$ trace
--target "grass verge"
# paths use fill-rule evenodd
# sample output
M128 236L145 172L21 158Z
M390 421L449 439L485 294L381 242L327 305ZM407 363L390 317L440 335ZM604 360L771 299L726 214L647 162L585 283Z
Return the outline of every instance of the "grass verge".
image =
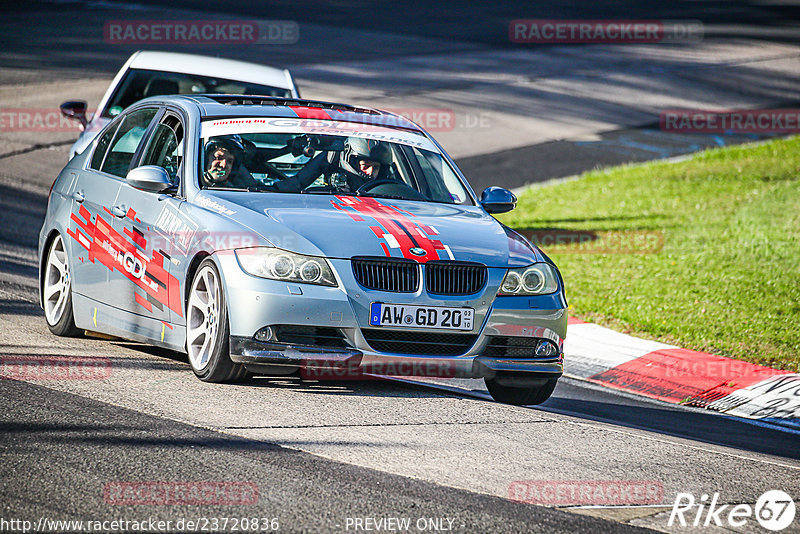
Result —
M638 336L797 372L800 365L800 136L754 145L743 145L705 151L679 163L655 162L586 173L578 180L531 189L521 195L517 210L499 217L503 222L531 237L555 260L564 277L572 315Z

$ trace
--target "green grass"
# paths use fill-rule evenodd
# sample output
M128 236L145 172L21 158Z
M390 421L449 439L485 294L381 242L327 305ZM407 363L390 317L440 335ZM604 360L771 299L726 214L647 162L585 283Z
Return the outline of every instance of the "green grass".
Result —
M680 163L655 162L586 173L578 180L531 189L522 195L516 210L499 218L518 230L544 229L600 232L588 250L600 251L610 235L620 231L642 230L663 236L663 248L649 253L576 253L576 246L543 247L563 272L572 315L642 337L797 372L800 360L800 136L752 146L744 145L706 151Z

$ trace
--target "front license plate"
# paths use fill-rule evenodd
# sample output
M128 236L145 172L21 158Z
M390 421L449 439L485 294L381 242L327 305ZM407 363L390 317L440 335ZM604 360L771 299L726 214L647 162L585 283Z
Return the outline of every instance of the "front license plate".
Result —
M370 324L374 326L384 326L430 328L462 330L473 330L474 308L460 308L400 305L381 303L372 303L370 310Z

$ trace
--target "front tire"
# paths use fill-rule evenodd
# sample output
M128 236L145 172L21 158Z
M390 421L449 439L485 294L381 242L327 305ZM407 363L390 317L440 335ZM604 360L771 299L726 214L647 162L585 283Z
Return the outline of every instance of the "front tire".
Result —
M501 372L492 378L485 378L485 383L489 392L494 399L499 402L514 405L536 405L545 402L551 395L556 386L558 379L534 378L528 377L523 373L505 373Z
M81 331L75 326L71 289L71 278L67 254L63 239L58 233L49 245L47 256L44 267L43 288L42 300L47 324L51 332L57 336L72 337L80 335Z
M229 352L229 326L226 301L218 269L212 260L206 259L200 265L192 281L187 306L186 344L190 364L195 375L201 380L207 382L236 382L249 376L243 365L232 362Z

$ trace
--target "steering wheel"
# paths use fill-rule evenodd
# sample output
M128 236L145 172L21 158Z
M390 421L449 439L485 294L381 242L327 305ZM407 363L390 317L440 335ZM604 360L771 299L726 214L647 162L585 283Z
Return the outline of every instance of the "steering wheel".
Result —
M389 188L396 188L395 192L385 191L384 194L401 197L413 200L429 200L426 196L413 188L407 184L403 182L391 179L379 179L374 181L368 182L359 187L355 192L358 195L365 194L372 190L384 185L392 187Z
M377 179L379 180L369 181L357 188L355 192L358 194L365 193L370 191L376 187L383 185L395 185L408 187L407 185L396 180L390 179Z
M266 169L271 173L277 176L281 180L288 180L289 178L287 175L276 168L271 164L267 162L262 163Z

